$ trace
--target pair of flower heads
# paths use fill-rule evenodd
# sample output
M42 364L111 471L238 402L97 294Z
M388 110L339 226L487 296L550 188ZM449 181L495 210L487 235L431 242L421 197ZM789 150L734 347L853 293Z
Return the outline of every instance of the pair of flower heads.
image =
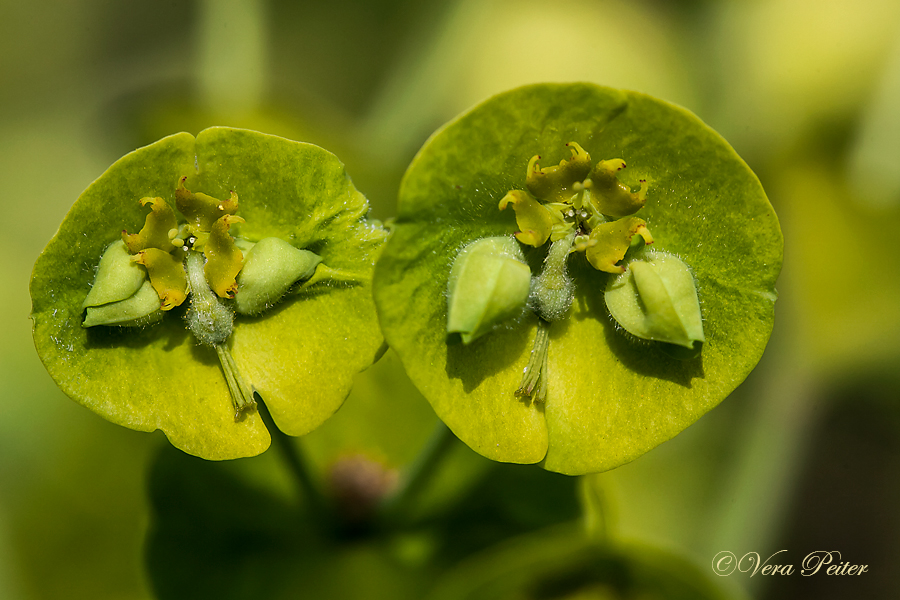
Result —
M645 220L634 216L646 203L646 181L635 193L616 176L626 165L622 159L602 160L593 165L590 156L577 142L569 142L570 157L555 166L540 168L538 155L529 160L524 190L512 190L498 202L500 211L512 207L519 231L515 235L481 238L465 246L453 263L449 276L447 330L468 345L529 308L537 314L539 324L531 357L517 394L542 403L546 398L546 374L550 324L565 318L574 297L574 283L566 268L571 255L581 252L592 267L612 275L605 290L605 302L613 318L627 333L681 350L681 356L695 356L704 339L695 283L687 266L676 256L643 248L654 242ZM304 288L324 279L341 278L340 271L325 266L318 255L275 236L252 242L232 235L231 227L245 221L238 213L238 196L233 191L226 201L186 189L184 176L175 190L176 212L163 198L142 198L140 204L151 208L139 233L122 232L122 237L107 248L101 258L93 286L82 304L85 316L83 326L148 326L161 320L166 313L188 301L185 319L189 330L200 343L215 348L232 397L236 418L255 405L251 387L244 381L227 347L235 315L262 315L292 289ZM540 248L550 243L540 273L533 275L521 246Z

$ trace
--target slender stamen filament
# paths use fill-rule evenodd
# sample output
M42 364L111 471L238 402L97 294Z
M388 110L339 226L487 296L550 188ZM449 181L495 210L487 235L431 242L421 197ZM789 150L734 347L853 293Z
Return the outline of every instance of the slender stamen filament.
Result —
M516 396L531 398L533 402L544 403L547 395L547 370L550 322L539 317L533 349L527 365L524 370L521 384L516 392Z
M242 413L256 408L256 403L253 397L253 392L243 379L232 356L224 344L216 344L215 349L225 376L235 410L234 418L236 422L240 420Z

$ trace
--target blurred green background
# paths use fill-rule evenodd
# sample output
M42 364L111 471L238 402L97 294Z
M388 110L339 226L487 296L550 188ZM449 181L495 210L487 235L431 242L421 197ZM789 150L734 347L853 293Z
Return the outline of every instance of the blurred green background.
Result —
M900 4L895 0L551 1L523 0L335 0L319 3L280 0L117 1L103 0L24 2L0 0L0 207L6 226L0 240L0 391L0 599L152 598L143 552L150 518L147 472L165 438L116 428L65 398L42 368L31 343L28 286L32 264L82 190L121 155L171 133L219 124L247 127L321 145L338 154L380 218L390 217L403 168L432 131L461 111L495 93L530 82L584 80L648 93L689 108L722 134L757 173L780 217L786 244L775 331L761 365L735 394L681 435L627 466L589 479L605 498L616 535L681 553L706 571L717 551L773 553L784 548L794 564L814 550L839 550L845 560L870 565L868 574L857 578L729 576L718 583L756 598L897 598L900 590L892 567L900 562L900 252ZM393 468L404 466L427 437L434 417L388 353L388 363L361 376L343 411L303 442L319 474L339 456L361 448ZM479 459L460 450L460 473L485 469ZM410 407L386 420L382 406ZM379 436L366 429L367 421L384 428Z

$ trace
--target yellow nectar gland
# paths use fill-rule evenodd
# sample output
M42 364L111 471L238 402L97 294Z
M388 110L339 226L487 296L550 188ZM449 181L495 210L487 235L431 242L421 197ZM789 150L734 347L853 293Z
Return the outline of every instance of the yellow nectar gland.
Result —
M652 243L653 239L645 221L632 215L645 205L647 193L646 183L643 179L637 192L618 180L618 173L627 167L625 161L619 158L602 160L592 167L590 154L575 142L568 142L570 157L551 167L541 168L539 154L531 158L526 169L526 190L511 190L499 202L498 209L513 208L518 228L516 239L523 244L538 247L552 241L541 273L533 280L532 301L539 318L534 348L517 395L539 403L546 401L547 389L546 373L550 323L565 317L574 295L574 283L566 272L568 255L572 252L584 252L588 261L595 269L610 273L621 273L626 269L620 264L635 237L639 236L646 245Z

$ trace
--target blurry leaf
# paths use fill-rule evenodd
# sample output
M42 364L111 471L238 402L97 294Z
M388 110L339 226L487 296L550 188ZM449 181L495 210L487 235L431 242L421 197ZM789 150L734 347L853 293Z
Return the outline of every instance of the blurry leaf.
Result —
M16 397L25 399L16 412L16 423L31 440L30 444L3 437L0 477L4 483L0 498L0 540L8 533L12 554L0 557L15 577L12 582L22 583L21 593L6 594L0 582L0 598L65 598L73 600L128 599L151 598L139 557L143 548L146 529L146 502L144 472L153 449L159 446L162 436L136 436L122 429L110 426L81 408L67 402L44 374L36 358L22 351L30 364L22 365L33 381L44 383L48 390L40 394L36 386ZM54 411L58 426L23 417L22 408L27 402L45 406Z
M444 557L459 557L511 535L575 518L579 513L575 481L531 466L497 464L486 460L452 438L446 452L428 475L426 483L405 506L397 521L404 528L427 533ZM320 428L296 441L321 479L330 483L337 466L364 459L378 463L402 476L426 445L437 421L430 406L407 378L395 353L391 349L376 364L355 377L353 390L339 412Z
M865 204L867 189L852 185L841 177L838 165L833 161L824 163L824 157L818 161L801 160L782 170L773 178L772 195L783 200L781 211L786 228L793 232L785 270L791 274L785 285L785 297L791 297L799 308L795 310L800 346L819 372L844 375L854 371L868 372L879 366L893 373L900 352L900 256L890 250L864 255L848 249L873 236L873 224L877 224L874 245L900 237L900 210L879 210ZM840 281L840 274L853 274L845 281Z
M438 581L428 600L542 600L546 599L639 600L703 600L728 598L696 565L682 557L649 547L619 544L602 544L590 542L574 527L567 526L520 537L472 557Z
M244 461L218 463L201 461L165 446L153 466L149 480L153 518L147 544L147 564L154 591L161 600L215 598L225 600L345 597L418 598L431 576L428 570L411 567L397 559L384 539L344 539L304 509L294 495L281 491L273 472L261 479L258 471L267 471L269 455Z
M629 461L678 433L720 402L745 378L760 358L772 328L775 280L781 267L782 237L776 217L756 177L723 139L687 111L643 95L584 84L546 85L524 87L495 97L442 128L420 152L404 177L394 231L376 269L375 296L385 337L399 355L409 375L437 413L465 443L488 458L507 462L540 463L547 469L572 474L608 470ZM467 346L446 343L446 294L450 268L459 250L478 238L514 233L514 216L498 210L498 203L510 189L524 189L525 168L532 156L540 153L548 166L562 159L565 142L579 142L595 160L621 158L628 162L620 180L634 189L646 178L649 190L642 214L656 241L654 248L677 255L689 265L696 279L707 341L699 358L683 361L672 359L657 346L636 342L617 332L601 298L608 276L595 270L577 255L568 262L577 293L568 317L550 328L548 397L545 405L522 401L514 395L529 357L538 321L532 314L511 327L500 328ZM531 253L532 264L539 264L540 253Z
M779 156L782 150L791 148L799 136L847 120L856 121L859 104L866 101L878 79L885 55L896 43L900 21L900 4L893 0L868 0L850 9L844 0L762 0L724 4L711 13L715 19L703 25L716 31L707 52L715 52L719 73L716 85L722 93L715 103L723 112L716 119L735 146L764 160Z
M895 542L900 536L900 516L896 509L900 502L900 482L897 477L900 466L900 377L895 361L890 371L868 370L845 378L820 391L816 404L818 411L815 426L809 433L809 447L816 450L807 454L792 481L795 490L790 503L780 516L781 528L777 539L779 548L839 548L845 565L862 563L893 564L900 559L900 547ZM819 600L842 600L846 598L900 598L900 582L890 570L876 570L872 565L862 578L832 577L830 581L814 577L800 579L792 577L769 588L771 600L807 597ZM778 557L783 562L799 561L803 552L789 552ZM835 493L836 490L852 490L852 493Z
M311 471L323 481L331 481L336 468L348 461L367 460L396 475L396 484L402 484L419 455L430 442L436 427L444 428L430 406L408 378L395 352L390 348L380 360L354 378L353 389L341 409L321 427L295 441L309 461ZM403 522L417 522L443 512L460 501L491 466L489 462L452 439L446 453L426 476L426 483L402 516Z
M437 124L491 96L514 87L541 82L593 81L677 100L686 105L694 105L699 86L692 85L694 73L681 48L677 21L669 11L656 11L653 5L622 0L570 0L564 3L549 3L542 0L456 0L446 13L441 29L433 33L419 30L418 39L428 39L428 44L404 53L369 111L368 126L383 153L413 152Z
M501 0L490 3L476 3L484 7L481 17L482 35L464 30L465 43L458 42L456 48L462 66L459 83L453 88L457 106L471 106L480 99L514 87L541 82L591 81L686 101L698 93L692 83L691 62L676 58L680 54L672 51L678 44L677 21L668 14L655 10L652 5L621 0L571 0L565 3L555 4L534 0ZM559 43L570 40L577 59L567 59ZM528 38L529 44L520 43Z
M883 208L895 208L900 205L900 169L895 168L900 161L900 112L897 108L900 104L900 38L895 38L894 47L888 58L881 81L868 109L863 114L855 143L850 155L849 176L855 188L867 191L857 199L864 207Z
M323 473L338 457L355 454L364 454L393 467L401 467L413 461L417 453L427 441L429 434L437 422L432 409L407 377L396 354L390 349L375 364L355 376L352 390L340 411L321 427L298 441L316 468Z
M511 536L574 519L580 511L575 494L576 479L563 477L531 466L497 464L478 459L489 467L474 484L470 484L451 506L416 519L405 519L394 529L348 523L340 513L321 515L303 498L298 497L273 453L251 459L225 462L201 461L164 446L150 472L152 520L147 548L147 560L154 589L160 598L243 598L336 597L420 598L437 574L473 552L481 551Z
M327 266L355 274L356 282L339 285L320 283L284 301L259 318L237 318L230 346L239 370L266 402L278 427L290 435L302 435L316 428L340 406L350 389L353 374L372 363L382 343L367 285L384 234L380 227L365 220L367 202L353 186L337 158L319 147L243 130L212 127L195 138L187 134L174 135L123 157L82 194L35 265L31 286L35 345L51 376L70 397L113 422L141 431L163 430L175 446L204 458L221 459L258 454L267 448L270 436L257 415L251 413L235 424L226 382L212 348L198 346L179 318L184 308L173 310L161 324L144 329L82 328L81 304L93 281L95 268L104 249L126 229L133 233L142 227L146 211L137 201L146 196L160 196L172 205L178 179L188 175L187 187L222 199L235 190L240 198L241 236L252 241L273 235L320 255Z
M520 534L576 519L581 514L576 491L579 480L544 471L532 465L494 464L476 484L446 512L437 514L423 524L427 528L435 530L441 543L441 559L455 562L473 553Z

